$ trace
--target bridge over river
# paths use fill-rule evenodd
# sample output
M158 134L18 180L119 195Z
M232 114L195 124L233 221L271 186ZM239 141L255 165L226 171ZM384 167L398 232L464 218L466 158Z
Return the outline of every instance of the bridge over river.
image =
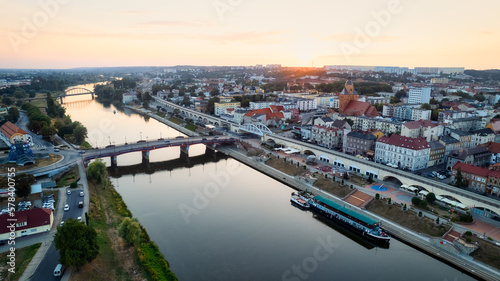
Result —
M161 139L153 141L141 140L135 143L119 145L110 145L104 148L81 152L84 164L87 165L90 160L99 158L110 157L112 166L117 166L117 158L119 155L136 152L142 152L142 157L143 163L149 163L149 154L151 150L159 149L177 146L181 147L180 158L189 159L189 147L193 145L200 144L206 145L206 154L215 153L217 146L225 144L231 144L236 142L235 138L225 137L178 137L173 139Z

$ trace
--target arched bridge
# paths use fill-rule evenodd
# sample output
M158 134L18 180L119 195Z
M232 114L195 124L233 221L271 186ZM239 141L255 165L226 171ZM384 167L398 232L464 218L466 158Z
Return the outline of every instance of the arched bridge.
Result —
M149 151L168 147L181 146L181 157L188 157L189 146L197 144L205 144L207 147L207 151L215 149L217 145L224 144L229 144L237 142L234 138L224 137L200 137L184 138L180 138L151 141L141 140L135 143L119 145L110 145L104 148L87 151L81 154L84 163L86 164L91 160L99 158L110 157L112 165L116 166L117 162L117 157L118 155L136 152L142 152L143 162L149 162Z
M278 144L299 150L303 154L308 154L315 155L318 160L338 167L342 167L352 173L356 173L366 177L371 176L375 179L395 181L405 185L420 187L441 196L452 197L458 200L472 210L474 214L496 219L500 218L500 201L446 184L407 172L389 167L385 165L362 159L308 143L277 135L273 135L265 134L262 139L264 141L273 141Z
M86 88L78 87L73 87L75 88L70 88L65 90L63 94L60 96L59 96L61 104L63 102L62 99L63 97L70 96L89 95L89 93L92 97L93 100L94 98L94 92Z

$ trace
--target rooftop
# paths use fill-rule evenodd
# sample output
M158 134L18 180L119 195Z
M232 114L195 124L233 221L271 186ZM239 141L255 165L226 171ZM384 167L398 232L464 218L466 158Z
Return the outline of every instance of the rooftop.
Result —
M422 137L416 138L406 137L394 134L390 136L392 137L382 137L377 141L379 142L410 149L415 150L420 150L430 148L430 146L426 139Z

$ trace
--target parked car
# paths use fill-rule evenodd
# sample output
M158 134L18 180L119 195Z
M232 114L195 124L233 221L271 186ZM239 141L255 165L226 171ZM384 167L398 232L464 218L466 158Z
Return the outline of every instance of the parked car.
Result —
M84 196L84 192L82 190L79 195L81 196L79 197L83 197Z
M70 195L71 194L71 190L68 189L67 191L67 195Z
M83 208L84 204L83 201L80 201L79 204L79 208Z
M65 204L64 209L64 211L69 211L69 205L67 204Z

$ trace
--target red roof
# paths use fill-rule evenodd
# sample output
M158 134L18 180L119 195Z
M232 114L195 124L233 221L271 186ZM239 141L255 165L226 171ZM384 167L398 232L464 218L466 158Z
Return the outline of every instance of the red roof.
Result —
M359 116L363 115L371 117L375 117L379 116L379 114L375 107L371 105L371 104L367 102L363 102L354 100L350 100L343 112L345 114L351 116Z
M414 150L420 150L430 148L430 146L426 140L426 139L422 137L416 138L406 137L394 134L390 137L386 137L386 136L380 138L378 141L379 142L385 143L391 145L407 148Z
M9 219L15 218L16 219L15 223L19 223L26 222L27 224L23 226L16 227L16 231L18 231L48 225L51 223L50 219L52 210L43 208L34 208L34 209L16 212L14 217L12 217L8 214L0 215L0 234L11 232L7 227L14 221L9 221Z
M0 132L10 139L11 139L13 135L18 134L26 135L27 133L23 130L15 125L9 121L8 120L5 124L0 127Z
M489 177L487 176L491 173L489 172L496 172L489 170L489 169L476 166L460 162L456 162L452 169L456 171L459 167L461 170L461 171L469 174L472 174L484 177Z
M435 121L421 119L416 121L404 123L403 126L407 127L409 129L417 129L421 127L435 127L439 125L439 123Z
M275 112L284 111L284 107L280 105L278 106L275 105L271 105L270 108L272 112Z
M500 153L500 143L490 142L486 142L488 143L481 144L481 146L485 146L491 153Z

